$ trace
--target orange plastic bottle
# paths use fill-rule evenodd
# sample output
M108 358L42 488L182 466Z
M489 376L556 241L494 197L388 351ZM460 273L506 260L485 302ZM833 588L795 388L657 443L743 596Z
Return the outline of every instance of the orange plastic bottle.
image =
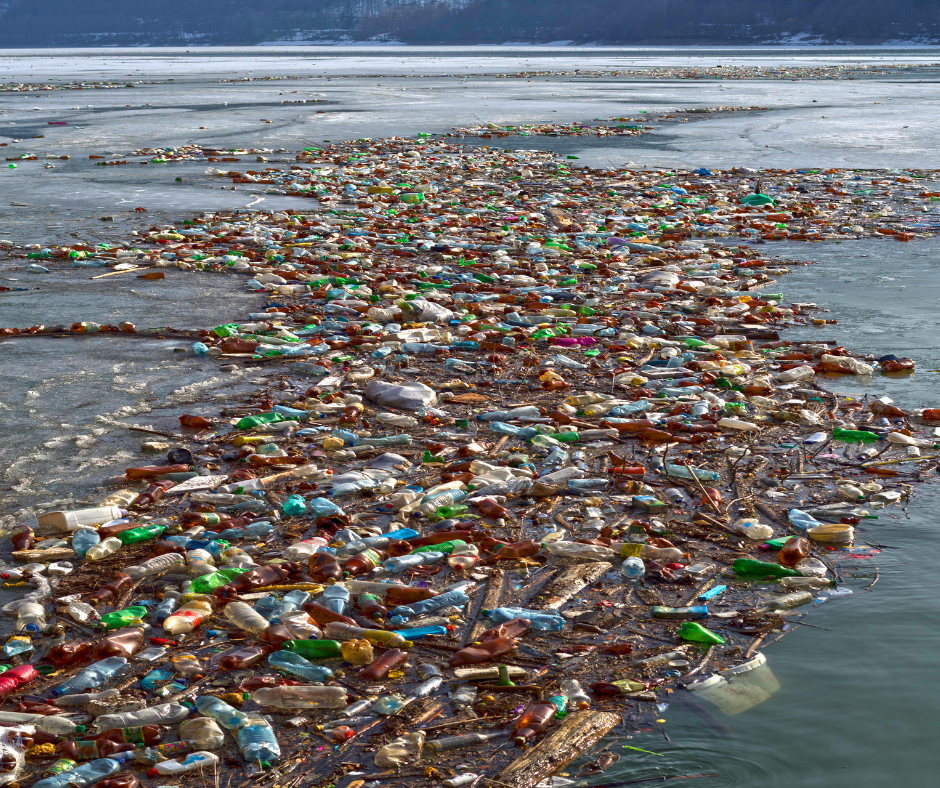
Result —
M309 572L316 582L325 583L330 583L338 581L343 578L343 571L337 559L328 553L318 553L311 557L308 562Z
M207 429L213 427L212 423L203 417L186 414L179 417L179 421L182 427L201 429Z
M395 648L388 650L357 675L360 680L371 681L379 681L386 677L389 671L396 667L405 663L408 658L408 652Z
M538 701L529 705L514 725L513 736L516 746L520 746L546 729L550 721L557 710L554 704L547 701Z

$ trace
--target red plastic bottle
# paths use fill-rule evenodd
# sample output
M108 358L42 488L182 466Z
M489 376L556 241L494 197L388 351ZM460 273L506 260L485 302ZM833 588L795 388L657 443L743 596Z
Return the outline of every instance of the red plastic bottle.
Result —
M0 697L4 696L12 692L18 688L41 677L33 665L27 664L8 669L0 674Z
M143 491L134 503L134 506L140 508L151 505L162 499L166 491L177 485L176 482L168 480L156 481Z
M408 658L408 652L395 648L387 651L365 668L358 675L358 679L366 681L379 681L385 678L388 672L394 668L405 663Z

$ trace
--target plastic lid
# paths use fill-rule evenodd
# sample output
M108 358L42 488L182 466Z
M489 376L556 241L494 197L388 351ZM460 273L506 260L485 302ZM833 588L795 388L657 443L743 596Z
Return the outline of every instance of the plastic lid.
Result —
M86 731L87 730L87 726L83 725L76 725L75 732L78 733L82 733Z
M157 770L153 768L149 769L148 769L146 773L148 777L155 777L159 774Z

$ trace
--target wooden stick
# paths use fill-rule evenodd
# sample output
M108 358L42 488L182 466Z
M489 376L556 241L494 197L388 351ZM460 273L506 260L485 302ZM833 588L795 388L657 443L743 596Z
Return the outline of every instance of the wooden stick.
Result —
M114 276L116 275L129 273L138 272L158 267L154 264L153 266L137 267L130 269L126 269L118 271L113 271L103 274L91 277L89 279L94 280Z

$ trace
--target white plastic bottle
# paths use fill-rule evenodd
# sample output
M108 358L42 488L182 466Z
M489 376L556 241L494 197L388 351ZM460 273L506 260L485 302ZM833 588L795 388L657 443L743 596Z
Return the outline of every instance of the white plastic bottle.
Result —
M114 553L124 545L117 537L110 537L88 549L85 555L86 559L94 561L100 560L109 556Z
M208 751L197 751L180 758L160 762L147 771L148 776L153 777L161 775L174 775L209 768L214 769L219 760L218 756Z
M754 541L766 541L773 537L773 530L770 526L760 523L756 517L744 517L737 520L732 524L732 528L739 533Z

